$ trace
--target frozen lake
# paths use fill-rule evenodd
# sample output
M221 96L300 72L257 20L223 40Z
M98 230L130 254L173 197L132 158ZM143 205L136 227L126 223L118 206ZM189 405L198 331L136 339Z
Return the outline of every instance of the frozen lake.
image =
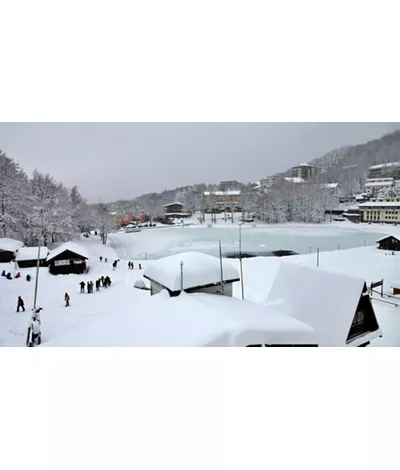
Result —
M207 226L173 227L144 230L138 233L117 233L109 235L109 244L117 253L121 259L155 259L165 256L185 251L198 251L218 256L218 241L221 240L223 253L239 251L239 230L238 225L233 226L215 226L209 229ZM382 226L382 232L363 231L356 227L347 225L343 227L328 224L312 225L287 224L255 227L250 225L242 227L242 251L257 252L267 252L275 250L290 250L302 254L316 251L318 247L322 251L332 251L340 249L346 249L364 246L374 246L376 240L386 233L387 228Z

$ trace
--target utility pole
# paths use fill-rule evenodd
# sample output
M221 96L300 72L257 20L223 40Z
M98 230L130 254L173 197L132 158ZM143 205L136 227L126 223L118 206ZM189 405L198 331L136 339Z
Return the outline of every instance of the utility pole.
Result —
M239 250L240 268L241 284L242 298L244 301L244 284L243 273L242 254L242 224L244 223L240 223L239 226Z
M182 260L180 263L181 273L181 294L183 291L183 268L184 264Z
M219 250L220 262L220 266L221 284L221 290L223 296L224 294L224 286L223 273L223 269L222 254L221 239L219 242Z

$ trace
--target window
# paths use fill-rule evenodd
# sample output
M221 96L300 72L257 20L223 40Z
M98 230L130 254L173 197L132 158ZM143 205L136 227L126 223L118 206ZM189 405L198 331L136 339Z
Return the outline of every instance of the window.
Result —
M374 332L379 328L373 308L369 295L363 295L360 299L350 330L348 335L347 342L348 343L360 336L365 334Z

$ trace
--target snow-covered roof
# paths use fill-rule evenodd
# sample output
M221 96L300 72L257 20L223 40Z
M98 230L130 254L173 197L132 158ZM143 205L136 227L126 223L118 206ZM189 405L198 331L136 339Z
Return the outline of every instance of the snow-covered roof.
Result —
M165 205L164 206L164 207L168 207L176 205L183 206L185 205L179 202L173 202Z
M379 164L369 167L369 170L380 169L395 166L400 166L400 162L393 162L391 163L387 163Z
M298 167L310 167L312 166L307 163L303 162L299 164Z
M281 263L266 304L271 308L313 326L320 338L322 346L346 346L346 342L365 283L364 279L327 271L320 268L294 264L286 261ZM379 329L378 331L364 337L366 342L382 334Z
M180 264L183 260L183 287L186 289L215 284L220 284L221 280L220 264L220 260L213 256L207 254L196 252L184 252L153 261L146 268L144 272L145 277L156 282L172 291L179 291L181 287L181 268ZM238 271L230 261L223 259L223 277L226 282L239 280L240 278Z
M90 257L89 256L85 249L79 245L75 243L71 242L68 242L61 245L55 249L50 252L47 258L47 261L50 261L56 257L60 254L67 250L84 257L88 259Z
M8 238L0 238L0 250L6 251L10 251L14 252L18 250L24 246L23 242L16 240Z
M378 181L374 182L369 182L365 184L365 187L378 187L391 186L393 185L393 181Z
M400 202L392 201L384 201L380 202L367 202L359 204L359 207L391 207L400 208Z
M340 183L326 183L319 185L323 188L334 189L338 188L339 184Z
M295 177L285 177L284 180L292 183L305 183L305 180L303 178Z
M25 261L36 260L38 256L38 247L23 247L18 250L16 257L16 261ZM49 251L47 247L42 246L40 249L40 259L42 260L46 259L49 253Z
M318 337L312 327L259 304L229 297L207 294L182 294L178 297L170 298L161 293L148 298L134 308L116 312L94 323L43 344L43 346L137 346L141 347L192 346L245 346L257 344L318 344Z
M234 191L215 191L211 192L207 191L203 193L205 197L206 196L214 195L217 196L234 196L241 195L241 191L240 190L236 190Z
M373 182L386 182L390 181L391 182L395 181L393 177L389 177L391 178L370 178L366 180L366 183Z
M376 240L376 243L378 243L389 238L393 238L400 242L400 240L396 237L392 235L386 235L386 236L379 238L381 239Z

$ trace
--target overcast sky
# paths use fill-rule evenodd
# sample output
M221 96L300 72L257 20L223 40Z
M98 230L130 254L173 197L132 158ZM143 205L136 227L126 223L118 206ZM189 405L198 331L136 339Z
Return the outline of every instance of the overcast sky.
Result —
M179 186L204 182L209 183L233 179L245 182L255 181L267 175L282 171L303 161L309 161L341 146L362 143L399 128L399 123L225 123L0 123L0 148L19 163L29 175L37 167L41 172L48 173L68 186L78 185L83 195L89 202L110 201L122 198L129 199L144 193L172 189Z

